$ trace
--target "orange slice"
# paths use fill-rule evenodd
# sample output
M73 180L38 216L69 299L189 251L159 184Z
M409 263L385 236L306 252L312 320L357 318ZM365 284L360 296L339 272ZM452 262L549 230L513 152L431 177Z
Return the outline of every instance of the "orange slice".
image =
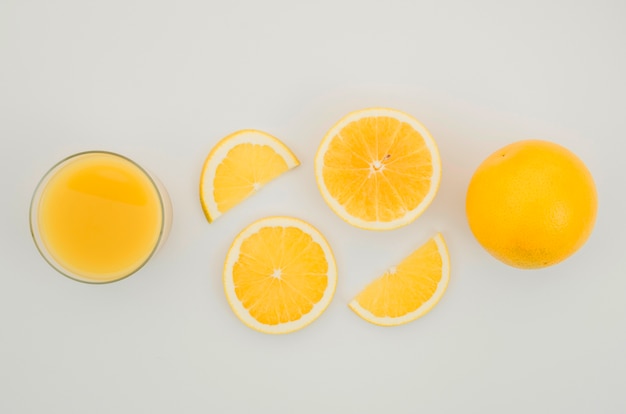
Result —
M315 159L315 173L319 189L324 199L333 211L349 224L366 229L385 230L396 228L410 223L424 212L436 195L441 177L441 162L436 144L427 129L416 119L402 112L391 109L373 108L350 113L338 122L326 135L322 141Z
M264 132L256 130L241 130L225 137L214 147L207 157L202 170L200 184L200 198L203 210L209 222L213 222L218 217L238 204L258 190L268 182L285 172L299 165L299 161L291 151L278 139Z
M380 277L372 282L349 303L349 307L365 320L374 324L384 326L391 326L405 324L422 316L431 310L438 302L445 292L449 281L450 271L449 257L447 247L441 234L437 234L407 257L397 266L391 268Z
M302 329L320 316L330 303L335 291L337 280L337 270L333 254L325 238L311 225L301 220L288 217L270 217L251 224L236 237L227 255L224 268L223 281L227 299L233 311L244 324L259 331L274 334L286 333Z

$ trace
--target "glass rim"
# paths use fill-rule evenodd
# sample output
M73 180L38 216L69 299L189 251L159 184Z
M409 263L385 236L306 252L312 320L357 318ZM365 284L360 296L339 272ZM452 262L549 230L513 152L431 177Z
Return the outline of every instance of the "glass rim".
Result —
M31 198L29 209L29 224L31 236L36 247L40 254L51 267L64 276L72 280L87 284L93 284L97 285L113 283L127 278L142 269L151 259L164 241L169 213L165 208L170 208L171 202L166 203L165 199L170 200L167 191L157 178L139 164L130 158L115 152L104 150L88 150L69 155L57 162L44 173L37 184ZM136 167L145 175L156 192L160 209L159 232L156 241L151 249L150 254L137 266L119 276L109 280L97 281L71 271L60 264L48 250L40 235L38 214L41 197L49 181L61 168L72 160L92 154L101 154L113 156L129 162Z

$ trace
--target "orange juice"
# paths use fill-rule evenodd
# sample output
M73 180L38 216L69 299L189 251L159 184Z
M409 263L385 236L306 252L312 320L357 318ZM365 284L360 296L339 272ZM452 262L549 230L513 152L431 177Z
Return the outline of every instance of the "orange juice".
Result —
M89 152L75 155L58 164L42 181L33 201L31 212L31 224L35 238L44 257L59 271L78 280L95 283L103 283L120 279L131 274L143 266L155 251L161 239L165 222L165 207L159 186L146 171L127 158L109 152Z

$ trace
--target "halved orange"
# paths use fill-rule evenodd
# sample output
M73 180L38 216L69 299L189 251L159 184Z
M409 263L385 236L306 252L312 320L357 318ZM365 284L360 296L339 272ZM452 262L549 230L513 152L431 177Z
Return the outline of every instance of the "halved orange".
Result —
M437 192L441 177L441 163L437 145L428 130L415 118L398 110L378 108L373 108L350 113L339 121L326 135L322 141L315 158L315 171L317 183L323 197L332 210L348 223L365 229L384 230L396 228L410 223L423 213L433 200Z
M258 221L245 228L235 239L227 255L224 268L223 280L226 297L233 311L244 324L259 331L273 334L286 333L301 329L317 319L328 306L334 294L337 281L337 267L330 247L320 232L309 224L299 219L288 217L270 217Z
M450 263L447 247L441 234L437 234L403 260L399 265L392 267L380 277L372 282L359 293L348 305L351 309L365 320L374 324L384 326L400 325L414 320L426 314L436 305L446 291L450 275Z
M203 210L210 223L218 217L238 204L251 195L267 183L285 172L299 165L299 161L286 145L271 135L257 130L241 130L229 135L221 140L212 150L207 157L202 170L200 182L200 198Z

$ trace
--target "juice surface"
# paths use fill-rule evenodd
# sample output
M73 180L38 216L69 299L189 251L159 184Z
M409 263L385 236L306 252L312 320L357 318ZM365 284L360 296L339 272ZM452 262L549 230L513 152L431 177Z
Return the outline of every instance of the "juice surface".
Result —
M38 217L41 236L46 247L58 263L88 281L101 282L112 281L128 275L145 263L157 246L163 223L163 207L155 185L143 170L127 159L109 153L90 153L77 157L57 171L47 184L40 200Z

